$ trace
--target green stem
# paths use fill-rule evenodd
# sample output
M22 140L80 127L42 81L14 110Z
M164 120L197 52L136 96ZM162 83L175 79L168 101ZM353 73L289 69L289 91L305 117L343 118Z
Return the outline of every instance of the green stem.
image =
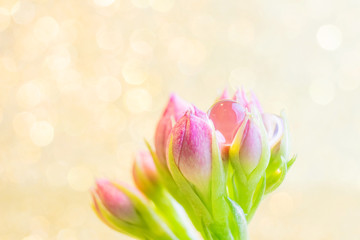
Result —
M198 235L195 229L185 211L175 200L164 188L160 188L152 195L152 199L156 205L157 209L164 218L167 223L171 229L179 239L190 240L198 239Z

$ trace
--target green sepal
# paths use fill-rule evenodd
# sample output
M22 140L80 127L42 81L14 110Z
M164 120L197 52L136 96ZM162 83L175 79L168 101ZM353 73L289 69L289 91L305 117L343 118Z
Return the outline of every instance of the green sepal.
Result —
M297 158L296 154L295 156L292 157L287 163L287 169L289 170L291 167L295 162Z
M233 234L234 239L237 240L248 240L247 220L246 219L243 209L234 201L227 197L225 199L228 204L231 214L230 218L231 226L231 230Z
M296 160L296 156L292 157L289 161L289 134L287 121L285 111L281 111L281 116L284 126L284 131L280 146L278 152L273 156L271 156L270 162L268 167L266 170L267 177L266 182L266 194L270 193L280 186L284 179L289 169Z
M178 188L178 192L182 194L183 198L186 198L189 203L191 204L192 210L198 217L192 220L193 222L203 220L205 224L209 224L212 220L211 215L202 199L198 196L196 189L187 180L182 174L175 163L174 158L172 151L172 147L173 139L170 135L169 147L168 158L169 169L171 173L175 183L176 183Z
M250 211L249 212L246 216L247 222L250 222L256 211L265 193L266 185L266 174L264 174L258 185L252 198L252 202Z
M199 231L201 231L202 227L199 221L198 220L197 215L193 209L193 207L188 200L179 190L177 185L174 180L168 168L165 168L160 162L155 152L147 141L145 139L145 142L150 153L152 157L160 178L161 183L170 193L182 206L185 210L190 218L192 222Z
M234 138L234 140L229 150L229 158L232 166L234 170L234 174L237 180L243 184L241 185L247 185L248 179L244 170L240 162L239 156L239 152L241 147L241 143L243 138L244 131L249 119L248 115L246 115L244 120L240 127L239 128Z
M152 148L147 140L145 140L145 143L151 155L161 180L161 182L172 194L176 195L178 191L177 192L177 187L168 169L163 166L160 162L155 152Z
M114 183L114 185L128 197L132 203L134 207L145 223L154 235L159 239L178 239L170 229L156 213L152 207L142 195L136 193L121 185Z
M264 193L268 194L272 192L279 187L285 178L285 177L287 173L287 166L285 162L283 162L283 164L275 171L277 172L272 172L272 173L267 180L268 182L266 188L266 192Z
M182 240L192 240L197 238L197 233L195 228L191 222L183 207L176 201L166 189L162 188L152 194L151 199L154 203L157 211L159 215L161 215L164 220L177 237Z
M215 240L212 235L210 231L204 222L205 221L201 221L201 225L203 230L202 233L203 236L205 240Z
M277 169L277 171L272 173L272 174L273 175L266 180L271 182L266 186L266 190L265 194L268 194L272 192L278 188L284 180L289 169L295 161L296 160L296 156L294 156L289 162L285 162L283 159L283 163L280 168Z
M255 107L251 110L254 114L254 118L253 118L260 131L262 150L261 156L258 164L254 170L250 173L249 178L249 188L252 189L256 187L264 174L269 163L271 154L269 145L268 140L266 129L264 125L260 114L256 108Z
M147 238L151 239L155 237L150 230L146 224L144 223L140 225L136 225L125 221L123 221L113 216L103 205L99 199L95 196L93 196L93 202L92 207L94 211L100 220L101 220L107 225L114 230L131 236L140 239L147 239Z
M213 128L212 137L212 158L211 189L211 212L213 217L216 222L226 222L228 209L224 200L224 198L226 195L226 177L223 164L214 129Z
M234 169L234 184L233 188L237 193L234 199L243 209L243 210L247 215L249 213L252 205L252 201L255 190L264 175L269 163L270 159L270 150L266 130L259 113L256 109L253 109L253 114L247 114L235 137L234 141L230 149L229 154L232 165ZM239 154L240 149L244 131L247 124L250 117L258 127L260 132L262 148L262 151L259 162L255 169L247 176L241 165Z

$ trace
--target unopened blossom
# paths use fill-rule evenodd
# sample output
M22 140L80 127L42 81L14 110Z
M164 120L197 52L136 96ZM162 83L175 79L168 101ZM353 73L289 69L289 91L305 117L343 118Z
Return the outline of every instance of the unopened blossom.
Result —
M136 154L134 161L133 168L133 175L134 181L138 189L142 191L143 193L147 194L151 194L159 184L159 177L153 159L151 155L148 151L141 151Z
M169 135L172 129L175 124L185 113L191 106L190 104L185 101L175 94L172 94L169 99L168 103L164 111L162 116L158 122L155 134L155 143L156 153L158 157L161 164L166 168L166 149Z
M209 183L211 179L212 143L212 129L208 120L203 118L207 116L197 108L196 111L189 111L177 122L172 131L171 136L171 148L174 160L180 171L188 181L195 185L199 189L204 192L207 192L209 187Z
M139 223L140 219L129 197L123 192L113 183L109 181L104 179L96 180L96 187L93 193L99 198L101 202L110 213L116 218L122 221L133 223Z

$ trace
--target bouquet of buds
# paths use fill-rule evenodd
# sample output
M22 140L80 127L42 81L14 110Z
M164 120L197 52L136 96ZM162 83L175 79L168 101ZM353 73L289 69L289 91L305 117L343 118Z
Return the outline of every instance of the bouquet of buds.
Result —
M166 239L248 240L247 226L264 196L273 191L281 184L295 159L289 155L289 139L286 119L284 112L280 116L264 113L254 93L247 97L243 90L238 90L231 99L226 90L206 113L173 94L157 126L155 136L155 150L147 143L148 150L137 154L134 161L133 176L137 188L132 188L124 184L115 183L107 180L98 180L92 192L94 210L102 221L115 230L140 239Z

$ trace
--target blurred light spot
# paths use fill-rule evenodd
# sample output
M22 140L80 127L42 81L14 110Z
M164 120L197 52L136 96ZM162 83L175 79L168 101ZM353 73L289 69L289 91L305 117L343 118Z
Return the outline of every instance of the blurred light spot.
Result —
M115 0L93 0L96 5L103 7L107 7L113 4Z
M351 50L349 52L342 54L341 60L340 71L340 76L338 80L338 84L341 89L349 91L357 89L360 85L360 69L358 65L359 65L360 58L359 53Z
M41 236L37 235L30 235L25 237L21 240L43 240L43 238Z
M149 4L149 0L131 0L132 3L135 7L140 8L144 8L148 7L150 3Z
M37 84L30 82L28 83L26 83L21 86L18 91L16 97L19 105L25 107L25 108L29 108L34 107L40 103L42 99L42 94L40 89Z
M36 216L32 218L30 222L30 226L31 232L36 233L40 235L45 235L49 230L50 225L49 220L42 216Z
M86 220L87 221L89 214L93 214L90 212L89 211L88 206L84 205L85 204L80 204L80 206L78 205L74 205L67 207L67 208L62 217L64 218L67 224L67 226L72 227L82 227Z
M46 169L46 176L47 182L50 186L54 186L58 187L61 186L65 186L67 183L67 179L68 167L60 162L53 162L55 163L51 163Z
M338 27L333 25L325 25L320 27L317 33L317 39L320 46L321 47L326 50L333 51L331 50L335 50L341 45L342 39L342 33Z
M245 19L240 22L231 24L228 29L228 37L229 41L237 43L244 46L247 46L254 42L255 34L254 28L252 22L249 21Z
M18 71L18 67L17 63L13 57L7 56L5 56L1 58L2 63L6 70L8 70L10 72L16 72Z
M282 192L277 192L279 193L275 193L271 196L269 204L270 211L271 211L273 215L280 217L288 215L294 210L294 203L293 199L288 193Z
M205 59L207 55L207 51L205 46L204 46L202 42L196 40L192 40L184 38L174 38L170 43L168 47L168 49L169 55L183 64L193 65L193 66L201 64Z
M11 11L12 17L15 23L23 25L29 24L34 18L36 13L36 9L34 4L30 1L24 0L20 0L12 7Z
M147 78L148 77L147 68L145 65L140 62L135 60L129 60L129 61L125 63L122 69L122 74L126 82L130 84L139 85L143 83Z
M317 79L312 82L310 86L309 91L311 97L314 102L321 105L326 105L330 103L333 99L335 95L335 88L334 84L330 81L325 79Z
M63 229L58 232L56 240L77 240L76 235L76 231L75 231L71 229Z
M56 80L57 86L61 92L65 93L68 92L75 91L81 89L82 85L82 76L80 72L79 72L75 69L70 68L63 71L59 71L58 75L56 75Z
M30 131L30 136L33 143L38 146L43 147L48 145L53 141L54 135L54 129L52 125L49 122L45 121L37 121L32 127Z
M357 71L356 73L352 72L347 72L338 80L338 84L340 88L347 91L356 90L360 85L360 75Z
M201 65L205 60L207 56L207 50L203 43L199 41L183 38L177 38L170 43L169 48L169 54L173 56L174 58L178 60L177 65L180 72L186 75L192 75L197 74L200 70Z
M29 34L20 40L21 44L17 49L21 56L21 61L33 62L39 55L43 54L46 49L47 46L38 40L34 35L35 34Z
M215 37L217 28L217 23L212 16L208 15L199 15L201 16L196 16L191 22L191 30L193 34L196 38L207 41L210 37L211 38Z
M48 43L56 38L59 32L59 26L56 20L48 15L37 20L34 27L34 34L36 38L40 41L44 43Z
M146 88L152 96L156 96L163 93L164 84L163 81L164 81L162 76L158 73L150 73L148 77L148 81L146 83Z
M96 93L98 97L101 101L108 102L112 102L116 100L120 97L122 89L120 82L117 78L110 76L103 76L102 78L101 76L96 86Z
M17 135L23 137L29 136L30 130L36 121L36 120L35 116L31 113L27 112L17 113L13 120L13 127Z
M62 38L65 42L74 43L78 36L78 30L79 24L76 20L70 19L62 22L60 28L60 33L62 36Z
M6 29L7 29L10 24L11 20L10 13L7 9L3 8L0 8L0 32L5 30Z
M89 109L81 105L68 103L68 106L65 107L63 113L62 111L62 115L66 116L63 119L63 127L65 132L70 136L79 136L83 134L88 127L89 126L90 118L92 117L90 112ZM80 92L75 92L76 94Z
M119 49L122 47L123 43L123 38L119 28L112 28L107 26L103 26L97 31L96 36L96 40L99 47L100 48L106 50L112 50Z
M335 1L323 0L317 0L315 1L311 0L307 0L303 2L305 4L306 8L306 13L310 16L315 19L321 20L331 18L334 14L334 13L338 11L337 7L338 7L339 2Z
M136 89L132 89L126 92L124 100L125 100L125 104L129 111L133 113L139 113L150 110L152 105L152 97L148 92L147 90L140 88Z
M132 33L130 38L131 48L136 52L140 54L145 54L143 55L151 54L153 50L153 45L155 41L155 37L154 33L149 30L145 29L137 29Z
M94 178L92 172L87 168L83 166L78 166L70 169L68 173L67 178L69 184L71 188L77 191L88 191L92 185L94 180Z
M101 114L99 118L99 123L100 127L109 132L116 134L125 129L126 125L126 118L124 114L115 106L113 105L109 105Z
M242 87L246 87L248 89L254 89L256 85L257 77L254 71L251 70L246 68L236 68L231 71L229 78L229 82L232 88L235 89Z
M69 51L66 47L62 46L58 46L54 48L53 48L50 53L48 57L46 59L47 64L50 70L62 70L69 66L69 65L71 62L71 56Z
M155 10L161 12L166 12L170 11L174 4L174 0L150 0L150 6Z

